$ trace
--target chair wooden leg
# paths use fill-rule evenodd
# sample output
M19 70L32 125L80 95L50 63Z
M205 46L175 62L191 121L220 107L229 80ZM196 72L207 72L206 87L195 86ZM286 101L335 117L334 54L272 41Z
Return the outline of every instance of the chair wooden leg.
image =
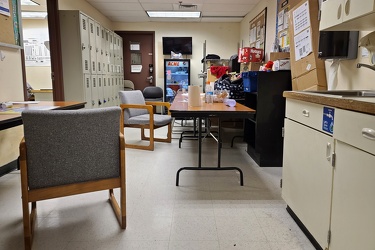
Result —
M31 205L31 214L29 210L29 205L27 199L27 197L22 197L23 215L24 236L24 246L26 250L27 250L31 249L33 240L35 224L36 216L36 202L32 202Z
M124 229L126 228L126 206L125 208L126 203L123 199L123 194L121 194L121 209L114 195L113 190L114 189L110 189L109 192L109 199L116 216L121 228ZM123 193L123 191L120 192Z

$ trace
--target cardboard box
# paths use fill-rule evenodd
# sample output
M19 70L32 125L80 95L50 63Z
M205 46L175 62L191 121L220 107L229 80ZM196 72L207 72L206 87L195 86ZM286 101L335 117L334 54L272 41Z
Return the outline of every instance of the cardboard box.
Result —
M311 90L326 90L327 88L327 83L326 79L325 70L324 69L323 73L321 69L314 69L306 74L293 79L292 80L292 90L296 91Z
M281 59L289 59L290 57L290 53L288 52L270 52L270 61L275 61Z
M262 63L258 62L252 62L250 63L241 63L240 68L240 72L255 71L259 71L260 67L261 65L262 67Z
M252 48L248 47L243 47L245 48L239 48L238 57L238 62L241 63L258 62L262 62L263 58L263 49Z
M290 60L291 59L278 59L280 60L275 60L273 63L273 65L272 70L274 71L285 70L289 70L291 69Z
M325 65L324 61L318 58L319 27L319 21L316 17L318 16L319 8L319 4L318 0L303 0L293 8L290 10L289 21L289 31L291 43L290 46L290 50L291 68L292 78L296 78L309 72L315 69L320 69L325 70ZM311 41L311 45L312 53L296 61L296 53L299 53L299 51L295 51L295 36L294 32L293 13L297 8L306 3L307 1L309 8L310 23L310 27L306 29L310 33ZM320 70L316 72L321 72Z

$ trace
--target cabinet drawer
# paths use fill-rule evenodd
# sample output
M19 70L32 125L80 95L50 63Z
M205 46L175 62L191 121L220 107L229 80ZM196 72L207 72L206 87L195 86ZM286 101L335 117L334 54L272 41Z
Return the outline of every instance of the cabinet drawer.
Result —
M292 99L287 99L286 104L286 117L290 119L298 122L310 127L326 133L326 132L322 130L323 114L323 106L318 104L301 101Z
M334 136L336 139L363 150L372 154L375 154L375 116L340 109L336 109L335 114L335 119Z

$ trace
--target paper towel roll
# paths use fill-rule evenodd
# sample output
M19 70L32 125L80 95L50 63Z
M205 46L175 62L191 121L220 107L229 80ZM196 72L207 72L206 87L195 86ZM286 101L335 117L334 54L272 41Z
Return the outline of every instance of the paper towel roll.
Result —
M201 106L200 90L199 86L189 86L188 89L188 105L194 107Z

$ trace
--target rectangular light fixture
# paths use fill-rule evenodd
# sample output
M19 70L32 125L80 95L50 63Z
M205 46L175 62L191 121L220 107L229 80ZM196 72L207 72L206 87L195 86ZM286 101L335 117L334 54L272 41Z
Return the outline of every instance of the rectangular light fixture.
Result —
M47 12L38 12L26 11L22 11L21 14L22 18L27 19L45 19L47 15Z
M201 12L199 11L146 11L149 17L156 18L200 18L201 14Z
M39 4L31 0L21 0L21 5L39 5Z

